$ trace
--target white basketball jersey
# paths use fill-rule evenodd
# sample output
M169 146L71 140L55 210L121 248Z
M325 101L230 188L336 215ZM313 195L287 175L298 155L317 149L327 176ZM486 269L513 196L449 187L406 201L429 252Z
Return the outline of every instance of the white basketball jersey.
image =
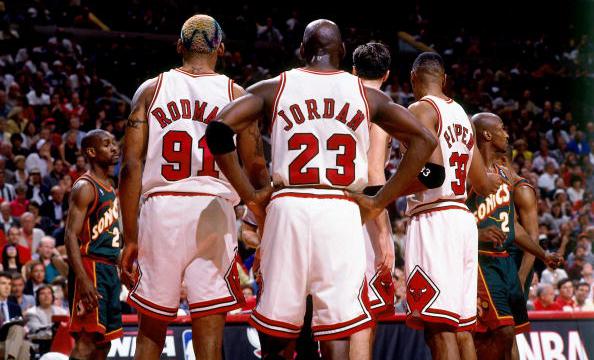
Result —
M438 139L442 154L445 171L445 179L443 184L438 188L426 190L409 196L407 200L407 214L412 215L437 209L457 207L467 209L465 202L467 197L466 186L466 178L471 164L474 147L474 136L472 126L468 117L463 108L451 99L446 100L433 96L426 96L419 101L426 101L434 108L438 115Z
M279 75L280 87L275 99L271 131L272 151L272 175L275 183L287 186L310 186L320 185L357 191L361 190L367 185L368 173L367 152L369 145L369 112L363 84L357 77L343 71L325 72L318 72L302 69L294 69Z
M144 196L159 192L172 192L205 193L219 196L229 200L235 204L239 202L239 197L217 166L206 144L205 131L208 123L216 118L219 111L233 99L233 81L224 75L214 74L192 75L177 68L159 75L156 92L147 112L149 135L146 159L142 180L142 192Z

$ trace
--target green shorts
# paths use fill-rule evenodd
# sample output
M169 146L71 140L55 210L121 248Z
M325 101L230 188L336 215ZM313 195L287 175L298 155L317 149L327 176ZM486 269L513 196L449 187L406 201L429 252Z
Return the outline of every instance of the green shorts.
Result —
M116 265L106 260L95 258L83 257L83 265L88 275L95 285L99 293L102 297L99 301L98 307L90 311L84 311L80 314L82 307L77 290L77 283L73 270L69 271L69 285L70 323L69 330L75 337L79 332L95 333L99 335L100 343L108 342L123 335L120 298L121 286Z
M526 332L530 330L526 305L526 300L519 281L516 266L513 260L506 252L488 255L482 254L479 250L478 300L479 302L479 311L477 331L482 332L496 329L503 326L514 326L517 333Z

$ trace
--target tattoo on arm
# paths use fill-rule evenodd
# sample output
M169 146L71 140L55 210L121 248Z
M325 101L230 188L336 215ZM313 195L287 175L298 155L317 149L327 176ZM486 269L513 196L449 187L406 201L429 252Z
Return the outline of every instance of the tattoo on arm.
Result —
M146 120L142 120L131 118L129 118L126 126L129 128L139 128L140 126L141 125L147 123L147 121Z

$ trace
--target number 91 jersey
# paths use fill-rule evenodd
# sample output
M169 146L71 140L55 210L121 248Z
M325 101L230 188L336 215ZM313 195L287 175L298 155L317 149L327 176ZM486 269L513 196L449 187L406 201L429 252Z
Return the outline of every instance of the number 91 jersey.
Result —
M467 197L466 184L466 178L471 164L475 143L473 129L469 119L463 108L451 99L446 100L433 96L425 96L420 101L426 102L432 106L438 115L438 126L437 135L442 155L443 163L445 170L445 180L440 187L423 191L407 196L407 215L411 216L440 209L460 208L468 210L465 203Z
M294 69L279 75L280 85L275 98L271 129L272 149L272 174L274 183L289 186L325 186L360 191L367 185L368 172L367 153L369 145L369 112L363 84L358 78L344 71L320 72L303 69Z
M239 197L217 166L206 144L205 131L208 123L216 118L219 111L233 99L233 81L226 76L214 73L197 75L188 73L180 69L173 69L159 75L155 94L147 112L149 130L146 160L142 180L142 192L143 196L159 193L200 193L216 195L226 199L236 205L239 201Z

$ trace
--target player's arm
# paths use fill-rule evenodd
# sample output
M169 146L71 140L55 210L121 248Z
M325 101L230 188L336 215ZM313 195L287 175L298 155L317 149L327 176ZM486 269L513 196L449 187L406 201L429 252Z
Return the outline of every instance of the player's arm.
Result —
M156 80L145 87L141 86L134 97L135 101L132 105L132 110L127 122L124 139L123 154L119 183L120 189L119 193L122 216L124 247L121 258L121 277L122 283L131 289L134 282L133 268L138 252L138 225L139 203L141 191L141 181L143 164L145 159L148 140L148 125L147 112L156 91Z
M91 309L96 307L100 296L86 272L84 268L78 240L82 231L84 221L89 207L94 200L94 191L93 186L88 181L80 180L73 186L70 197L70 205L66 221L65 232L65 243L69 261L73 271L76 277L78 286L77 290L85 309ZM72 308L76 309L79 304L72 304Z
M408 145L408 149L403 158L395 175L391 177L377 194L370 200L359 196L355 196L362 210L364 219L376 217L390 202L403 195L430 157L437 145L437 140L426 127L419 123L410 111L403 107L392 102L390 98L380 91L366 87L367 98L371 112L370 116L373 123L378 125L391 136Z
M368 150L368 185L364 192L366 194L372 196L384 185L386 181L384 169L386 154L390 140L390 136L376 124L372 124L369 131L370 146ZM383 210L376 218L368 221L373 222L375 226L369 227L372 246L376 255L375 264L377 271L382 272L391 272L395 257L393 244L391 234L391 230L389 216L387 211Z
M497 174L487 172L483 158L476 144L476 131L473 124L473 131L475 139L473 147L474 147L471 164L468 173L468 178L474 190L479 194L485 196L496 192L502 181L501 177Z
M528 234L532 242L537 245L539 244L538 239L539 234L538 227L537 200L535 190L528 186L518 186L514 192L514 202L518 211L519 218L519 222ZM525 253L518 271L522 286L524 284L533 266L535 258L533 254Z
M441 186L445 178L445 169L443 163L443 158L441 149L438 145L431 155L429 159L417 177L412 182L405 192L405 194L410 194ZM437 113L431 105L425 101L419 101L412 104L408 108L421 124L424 126L437 138L438 135L436 130L438 122Z
M247 90L247 94L232 102L225 107L218 116L216 121L212 121L208 126L206 131L207 143L219 167L241 198L259 219L264 219L264 204L268 199L272 189L268 186L265 191L257 192L250 182L248 175L244 172L239 163L238 156L233 140L233 136L244 131L264 115L271 102L278 87L278 80L267 80L254 85Z
M529 253L535 256L544 262L548 266L555 268L561 264L564 259L557 254L544 252L546 251L541 248L539 244L533 242L528 233L517 221L518 220L514 219L515 223L515 242L520 248Z
M238 134L237 141L238 154L242 161L245 170L251 183L256 189L260 189L269 186L270 182L270 178L266 164L263 147L258 121L253 121L245 130ZM245 95L246 91L235 83L233 91L235 99Z

